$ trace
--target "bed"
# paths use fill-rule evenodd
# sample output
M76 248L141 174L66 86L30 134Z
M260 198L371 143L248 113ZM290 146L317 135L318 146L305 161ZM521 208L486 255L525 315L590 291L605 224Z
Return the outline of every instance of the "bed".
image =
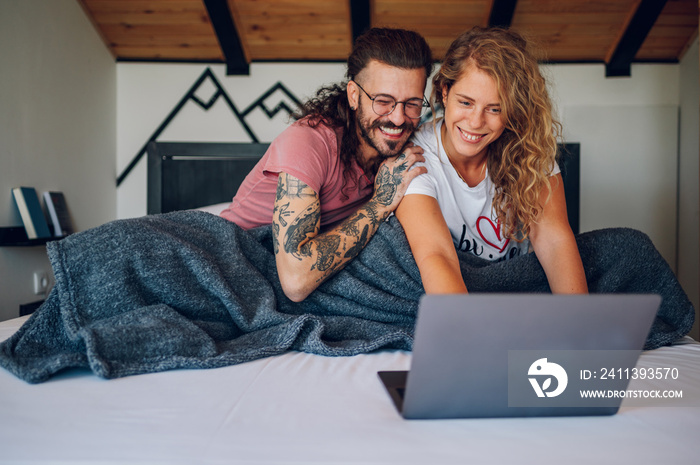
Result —
M683 391L677 407L637 406L625 399L618 414L608 417L403 421L377 376L378 370L408 370L412 354L405 350L381 350L358 355L329 357L296 351L287 352L231 366L200 370L172 370L105 380L82 368L61 372L46 383L31 385L0 368L0 463L184 463L289 464L401 464L606 463L695 463L699 460L696 442L700 419L700 344L685 336L673 345L642 353L638 368L676 368L682 376L675 380L633 380L630 389ZM228 185L219 197L184 205L161 198L159 211L229 202L235 187ZM253 161L262 148L217 145L225 153L242 148L245 156L234 156L234 164ZM28 318L22 317L0 323L0 341L9 338ZM163 162L169 155L184 147L162 146L148 151ZM211 145L204 146L190 146L183 160L191 160L193 150L211 161ZM159 178L163 197L164 171L152 173L149 159L149 196L153 177Z
M224 463L247 464L429 464L580 463L623 464L698 463L697 438L700 423L700 344L686 338L677 344L643 353L637 367L677 367L684 376L682 383L671 384L670 389L682 389L686 407L625 407L625 402L617 415L609 417L405 421L399 416L375 373L380 370L408 369L411 353L403 351L387 351L350 357L328 357L292 352L239 365L210 370L179 370L107 380L79 370L67 372L46 383L31 386L0 369L0 463ZM0 340L10 336L27 317L0 323ZM664 382L637 380L630 389L664 389Z

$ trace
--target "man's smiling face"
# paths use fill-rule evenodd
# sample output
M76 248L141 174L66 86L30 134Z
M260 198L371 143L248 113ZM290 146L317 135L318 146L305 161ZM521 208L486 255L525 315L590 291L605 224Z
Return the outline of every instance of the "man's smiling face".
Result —
M362 158L366 162L376 158L382 159L397 155L407 142L420 120L406 117L404 113L404 104L398 103L389 115L381 116L377 115L372 106L372 100L352 81L348 85L354 91L349 93L350 103L357 108L355 116L359 135L362 142ZM424 68L412 69L400 69L374 60L358 75L357 80L368 94L374 98L381 94L392 96L398 102L402 102L413 98L422 99L426 81Z

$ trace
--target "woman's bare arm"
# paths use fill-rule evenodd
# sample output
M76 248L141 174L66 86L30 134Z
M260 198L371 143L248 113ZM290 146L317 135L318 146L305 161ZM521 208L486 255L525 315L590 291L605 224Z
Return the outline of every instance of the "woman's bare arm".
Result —
M395 213L405 232L415 259L418 266L425 291L429 294L467 293L467 289L462 277L455 247L452 240L451 235L436 199L429 196L417 194L412 194L404 197Z
M553 293L587 293L588 289L584 270L575 238L568 221L563 183L560 173L552 181L553 190L548 201L544 203L548 194L548 189L544 188L540 198L544 206L538 221L531 227L530 240L535 253L545 272L551 289Z

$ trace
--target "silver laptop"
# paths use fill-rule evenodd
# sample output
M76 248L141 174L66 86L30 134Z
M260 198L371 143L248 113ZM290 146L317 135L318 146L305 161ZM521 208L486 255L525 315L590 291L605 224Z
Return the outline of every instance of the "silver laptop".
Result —
M478 418L499 417L610 415L617 412L661 302L659 295L602 294L576 295L526 294L470 294L466 295L424 295L419 306L410 371L381 371L379 375L401 415L408 419Z

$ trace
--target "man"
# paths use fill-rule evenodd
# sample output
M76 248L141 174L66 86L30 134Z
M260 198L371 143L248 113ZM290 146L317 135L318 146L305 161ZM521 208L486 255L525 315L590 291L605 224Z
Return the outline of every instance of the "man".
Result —
M424 39L416 32L375 27L358 38L348 59L345 86L334 85L320 89L315 98L305 104L299 119L275 139L265 155L243 182L231 205L220 215L246 229L272 223L277 270L284 293L293 301L301 301L361 251L380 225L397 206L411 180L426 171L422 166L411 169L416 162L423 161L422 150L407 143L417 126L426 103L424 97L425 86L433 64L430 50Z

